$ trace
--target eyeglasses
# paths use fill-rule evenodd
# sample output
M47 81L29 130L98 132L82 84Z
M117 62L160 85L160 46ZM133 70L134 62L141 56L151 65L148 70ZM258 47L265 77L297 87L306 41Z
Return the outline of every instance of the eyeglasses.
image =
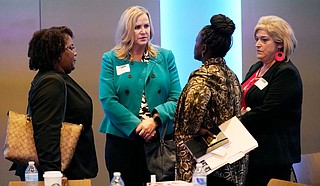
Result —
M76 49L77 48L73 45L69 46L68 46L65 48L72 52L74 52Z

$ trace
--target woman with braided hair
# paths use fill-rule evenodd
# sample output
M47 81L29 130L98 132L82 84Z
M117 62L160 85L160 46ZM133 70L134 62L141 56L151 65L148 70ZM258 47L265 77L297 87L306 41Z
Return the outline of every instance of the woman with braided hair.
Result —
M241 94L241 86L236 75L226 64L224 58L232 45L232 35L235 29L235 25L232 20L222 14L218 14L211 17L210 21L211 25L204 26L199 33L196 39L194 50L194 58L202 62L202 66L190 74L189 79L180 96L177 106L174 123L174 133L177 146L177 179L191 182L193 172L195 168L197 161L188 150L184 143L188 140L197 136L207 134L212 135L211 131L215 127L230 119L234 116L240 116ZM219 185L243 185L247 170L248 157L246 156L232 164L228 164L211 173L207 178L208 185L216 184Z

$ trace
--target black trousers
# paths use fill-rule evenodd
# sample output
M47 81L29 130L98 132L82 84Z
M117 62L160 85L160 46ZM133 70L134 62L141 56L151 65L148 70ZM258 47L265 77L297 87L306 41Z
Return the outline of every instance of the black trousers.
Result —
M146 185L146 183L150 181L150 177L146 162L144 150L144 140L136 135L134 140L130 140L126 139L110 134L106 134L105 158L106 164L109 174L110 182L113 176L113 172L120 172L126 186L142 186Z
M270 179L274 178L284 180L290 181L291 175L291 170L292 164L273 164L261 165L253 164L249 162L248 175L247 173L246 182L245 186L266 186L270 180Z

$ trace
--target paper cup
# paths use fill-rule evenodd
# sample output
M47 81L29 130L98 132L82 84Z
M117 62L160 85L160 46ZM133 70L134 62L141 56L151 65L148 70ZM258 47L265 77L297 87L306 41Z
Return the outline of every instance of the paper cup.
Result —
M61 186L62 184L62 176L63 176L61 172L59 171L46 171L43 176L44 178L44 185L47 186Z

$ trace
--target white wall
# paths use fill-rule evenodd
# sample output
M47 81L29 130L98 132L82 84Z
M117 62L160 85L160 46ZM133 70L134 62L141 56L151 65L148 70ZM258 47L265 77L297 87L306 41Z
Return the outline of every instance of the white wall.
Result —
M232 19L236 26L235 32L233 34L233 43L232 47L225 57L226 62L229 68L231 68L237 75L241 82L242 74L242 61L241 16L241 0L216 1L204 0L198 0L196 4L194 0L183 0L183 6L180 0L173 1L171 0L161 0L160 6L161 26L161 46L172 50L175 56L182 87L184 87L191 72L199 68L203 63L194 59L194 47L196 38L200 30L206 25L210 25L210 18L216 14L223 14Z

